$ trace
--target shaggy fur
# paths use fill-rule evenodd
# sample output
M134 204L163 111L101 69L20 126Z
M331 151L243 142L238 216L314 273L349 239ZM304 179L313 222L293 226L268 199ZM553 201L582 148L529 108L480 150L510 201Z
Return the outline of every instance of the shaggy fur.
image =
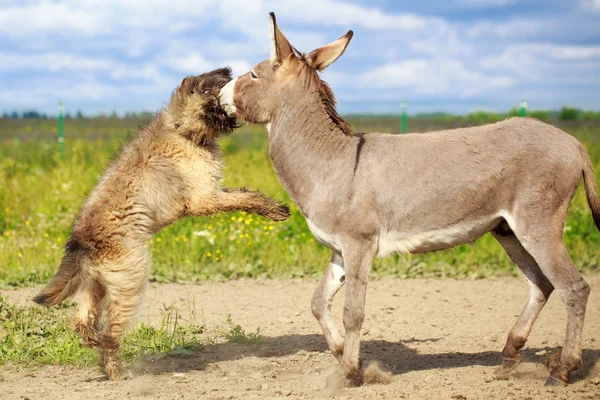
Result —
M147 241L162 228L183 217L209 215L216 213L240 210L260 215L281 222L289 217L288 207L258 193L241 188L220 189L222 177L222 163L220 151L214 139L235 129L235 119L227 116L220 106L218 96L220 89L231 80L231 69L220 69L205 74L186 78L174 92L167 107L124 148L113 164L103 176L78 214L59 269L48 285L33 301L50 307L83 290L84 295L75 322L84 343L100 350L102 367L110 379L120 379L126 376L117 355L124 332L144 293L150 264L150 252Z

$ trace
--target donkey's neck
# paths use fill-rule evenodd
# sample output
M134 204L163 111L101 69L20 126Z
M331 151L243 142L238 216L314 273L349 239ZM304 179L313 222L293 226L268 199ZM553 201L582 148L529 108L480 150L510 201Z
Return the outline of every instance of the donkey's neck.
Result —
M323 188L335 184L335 176L326 172L334 170L336 165L344 170L355 157L357 137L345 135L329 115L318 99L297 101L293 98L284 102L268 127L270 156L277 175L287 191L303 213L308 216L310 212L306 207L314 196L322 196Z

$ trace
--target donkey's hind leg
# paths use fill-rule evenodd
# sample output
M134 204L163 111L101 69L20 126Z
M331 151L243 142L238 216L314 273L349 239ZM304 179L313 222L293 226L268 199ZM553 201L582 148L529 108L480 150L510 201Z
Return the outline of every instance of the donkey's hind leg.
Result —
M318 321L321 327L330 350L335 357L341 362L344 348L344 343L339 331L333 321L331 310L332 302L333 298L345 282L345 274L343 260L339 254L334 252L328 267L325 273L313 295L311 304L312 312Z
M530 230L521 233L517 228L515 233L526 250L535 260L544 274L560 296L567 311L567 325L565 341L560 360L555 366L551 366L551 372L546 384L551 385L567 383L569 373L575 370L579 365L581 361L582 350L581 346L583 325L590 288L572 262L562 241L562 230L565 218L552 220L548 218L547 230L540 232Z
M524 345L537 318L554 289L552 285L544 275L536 262L533 258L523 247L514 234L508 229L491 232L505 250L510 258L519 268L524 274L530 287L529 297L525 306L517 320L510 331L504 348L502 352L502 367L506 370L512 369L520 363L521 359L519 351Z
M101 327L102 309L101 304L105 295L105 291L102 285L97 280L92 280L88 285L83 295L75 320L75 331L79 333L84 344L89 347L98 347L99 343Z

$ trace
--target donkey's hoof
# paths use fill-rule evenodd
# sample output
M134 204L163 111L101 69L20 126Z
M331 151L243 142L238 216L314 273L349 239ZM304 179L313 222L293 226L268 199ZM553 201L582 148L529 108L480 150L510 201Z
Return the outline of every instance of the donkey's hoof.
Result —
M348 373L345 375L346 385L348 387L358 387L362 385L363 383L363 376L357 371L355 372Z
M546 381L544 385L545 386L563 386L567 385L567 382L565 382L552 376L549 376Z

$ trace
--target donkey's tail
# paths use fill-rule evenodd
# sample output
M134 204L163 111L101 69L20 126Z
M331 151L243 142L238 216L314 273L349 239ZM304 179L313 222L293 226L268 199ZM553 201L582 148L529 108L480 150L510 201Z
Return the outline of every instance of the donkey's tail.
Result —
M583 164L583 177L586 195L593 217L596 226L600 231L600 199L597 194L596 183L595 177L591 161L587 152L583 149L582 154L584 163Z
M57 272L47 285L32 301L44 306L52 306L57 304L74 295L80 287L83 280L84 268L83 263L87 256L85 248L79 243L70 238L65 247L65 254Z

